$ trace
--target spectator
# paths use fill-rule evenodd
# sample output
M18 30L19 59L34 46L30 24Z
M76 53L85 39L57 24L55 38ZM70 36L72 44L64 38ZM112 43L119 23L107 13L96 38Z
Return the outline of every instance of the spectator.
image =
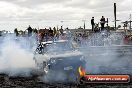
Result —
M28 32L28 35L29 37L32 36L32 32L33 30L30 26L30 24L28 28L27 27Z
M17 37L19 34L17 28L15 28L14 32L16 35Z
M105 19L103 15L102 18L100 20L101 26L101 30L105 29L104 28L105 23Z
M54 26L53 31L54 36L55 36L57 31L55 27Z
M53 31L50 26L49 31L49 36L52 37L53 37Z
M92 31L94 31L94 27L95 25L94 21L94 17L92 17L91 22L92 27Z
M63 35L63 29L62 25L60 30L59 30L61 35Z

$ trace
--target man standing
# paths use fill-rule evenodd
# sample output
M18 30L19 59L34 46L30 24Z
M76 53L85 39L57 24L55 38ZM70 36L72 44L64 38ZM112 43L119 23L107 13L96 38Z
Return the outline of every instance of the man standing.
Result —
M100 20L101 26L101 30L105 29L104 28L105 23L105 19L103 15L102 18Z
M32 36L32 32L33 30L29 24L29 27L27 28L28 32L28 37Z
M94 17L92 17L91 22L92 27L92 31L94 31L94 25L95 25L94 21Z
M19 34L17 28L15 28L14 32L16 35L17 37Z

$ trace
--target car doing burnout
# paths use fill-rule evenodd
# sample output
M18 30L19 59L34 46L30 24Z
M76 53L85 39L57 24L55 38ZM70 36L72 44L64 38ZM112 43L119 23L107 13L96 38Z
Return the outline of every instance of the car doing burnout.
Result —
M86 65L85 59L82 53L78 51L71 48L72 45L67 41L60 41L58 42L59 41L52 43L49 44L49 42L47 47L45 47L47 51L47 52L43 54L37 53L39 54L35 54L34 58L37 68L43 71L44 71L46 79L51 82L56 82L54 81L61 82L76 82L77 80L78 73L78 69L80 66L84 66L82 67L85 68L85 63ZM60 48L61 46L61 50Z

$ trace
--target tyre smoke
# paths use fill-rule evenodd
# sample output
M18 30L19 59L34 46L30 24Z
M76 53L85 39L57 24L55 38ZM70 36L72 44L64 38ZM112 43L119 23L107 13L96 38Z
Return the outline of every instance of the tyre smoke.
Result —
M29 76L31 71L35 66L35 64L33 60L33 54L31 49L29 48L32 48L28 45L30 45L30 42L26 40L28 39L26 37L24 38L20 37L16 37L13 35L8 35L4 37L3 36L2 43L0 45L1 49L0 50L0 72L3 73L9 74L11 76L23 75L24 76ZM28 42L29 44L27 44Z

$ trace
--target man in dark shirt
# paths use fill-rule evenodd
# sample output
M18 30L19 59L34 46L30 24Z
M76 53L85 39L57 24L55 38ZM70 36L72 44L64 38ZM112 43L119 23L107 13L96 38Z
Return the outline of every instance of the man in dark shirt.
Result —
M28 32L28 35L29 37L32 36L32 32L33 30L29 24L29 27L27 28Z
M105 29L104 28L105 23L105 19L103 15L102 18L100 20L101 26L101 30Z
M53 31L51 27L49 27L49 36L52 37L53 37Z
M17 37L19 34L17 28L15 28L14 32L16 35Z
M95 25L94 21L94 17L92 17L91 22L92 27L92 31L94 31L94 25Z

